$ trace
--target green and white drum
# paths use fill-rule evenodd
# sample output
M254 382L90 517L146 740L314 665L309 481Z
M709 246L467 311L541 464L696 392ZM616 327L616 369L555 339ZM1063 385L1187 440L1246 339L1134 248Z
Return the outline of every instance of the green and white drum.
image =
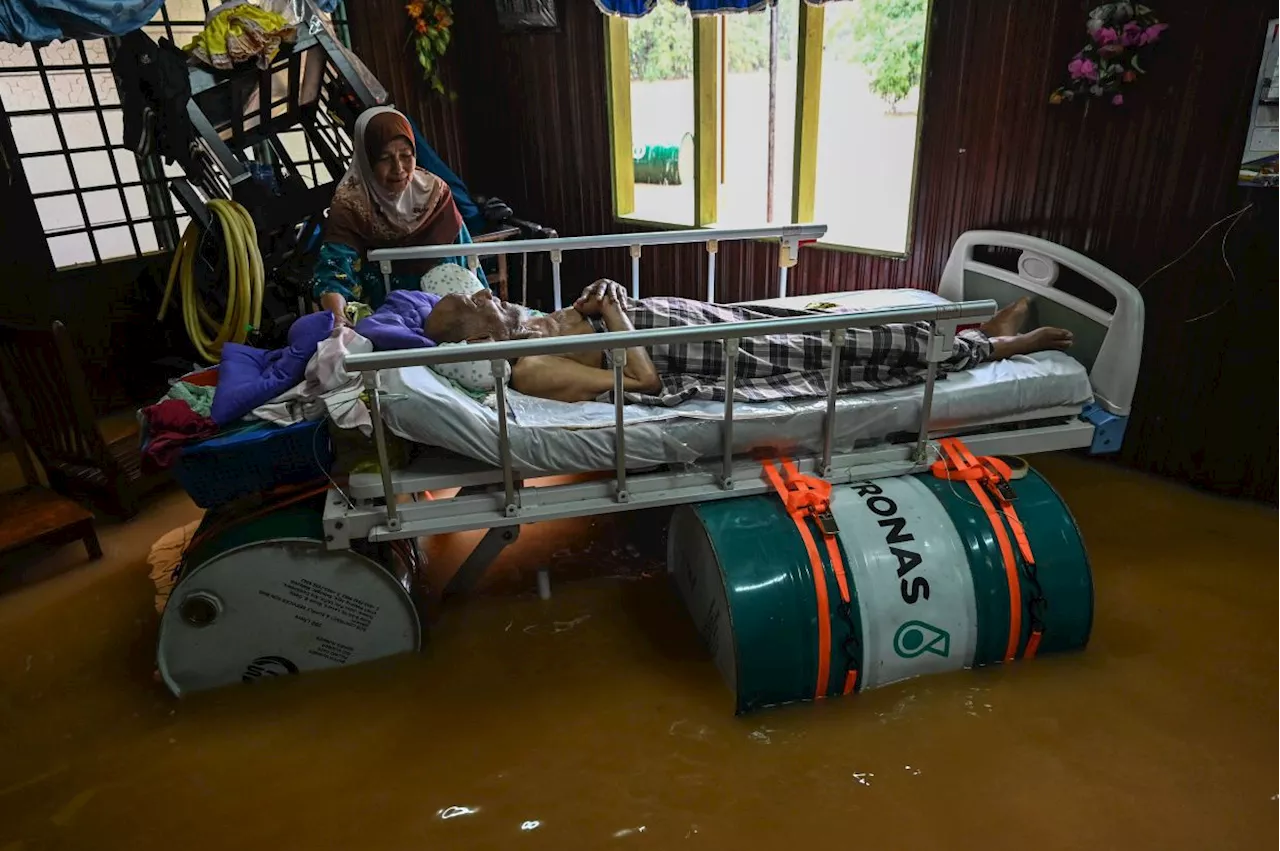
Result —
M412 567L391 548L383 548L384 558L377 559L349 550L326 550L320 509L311 505L295 505L234 526L197 543L188 554L184 571L162 614L157 654L160 676L175 695L269 677L355 664L421 648L422 626L412 593Z
M850 604L845 606L824 545L818 546L826 581L831 632L827 697L842 694L847 670L856 666L858 691L914 677L1002 661L1010 634L1010 591L1001 551L987 516L966 484L925 474L854 483L832 488L831 511L839 530L837 538L850 589ZM735 695L737 713L813 698L819 663L818 616L813 572L805 543L776 495L715 501L676 510L669 534L669 570L717 665ZM1087 555L1078 529L1064 502L1042 476L1033 470L1014 483L1015 507L1027 533L1045 605L1039 613L1044 628L1037 654L1084 648L1092 627L1093 587ZM1033 591L1025 579L1019 583L1024 605L1018 655L1022 655L1032 630L1026 607Z

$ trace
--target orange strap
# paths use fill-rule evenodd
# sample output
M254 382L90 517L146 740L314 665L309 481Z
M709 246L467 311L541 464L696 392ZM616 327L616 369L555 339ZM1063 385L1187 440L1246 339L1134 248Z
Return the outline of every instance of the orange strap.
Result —
M834 528L829 523L831 484L823 479L801 474L790 458L780 458L781 474L770 458L761 462L765 473L799 532L808 554L814 581L818 620L819 656L814 699L822 699L827 694L830 673L831 637L829 598L825 574L818 548L807 521L811 516L822 531L829 560L836 577L842 601L847 604L851 601L848 582ZM842 693L846 695L853 691L857 680L857 668L852 663L846 675Z
M1012 503L1012 494L1008 487L1012 472L1006 463L995 457L976 457L958 438L946 438L939 442L944 457L933 464L931 470L935 477L966 482L987 516L999 547L1006 574L1010 600L1010 627L1004 661L1011 662L1016 658L1022 623L1022 594L1020 574L1011 541L1001 517L1007 522L1024 562L1034 570L1035 562L1025 530ZM1041 640L1042 628L1033 620L1032 630L1023 658L1034 658Z

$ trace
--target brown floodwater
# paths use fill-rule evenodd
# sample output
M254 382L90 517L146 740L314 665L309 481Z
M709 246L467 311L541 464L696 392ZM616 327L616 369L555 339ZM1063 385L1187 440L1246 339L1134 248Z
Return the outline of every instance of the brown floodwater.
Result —
M481 593L440 607L425 651L372 664L173 699L153 677L157 617L145 558L153 540L199 515L182 494L167 496L130 524L101 529L106 559L88 566L75 546L0 571L0 849L391 849L794 848L798 842L857 849L1274 849L1277 832L1277 523L1274 509L1222 500L1099 464L1052 456L1036 462L1071 504L1090 550L1097 589L1093 640L1083 653L909 681L848 698L734 717L732 701L661 569L660 516L559 523L530 528L502 557ZM460 562L466 537L432 542L432 578L438 581ZM550 564L557 579L549 602L533 595L535 569Z

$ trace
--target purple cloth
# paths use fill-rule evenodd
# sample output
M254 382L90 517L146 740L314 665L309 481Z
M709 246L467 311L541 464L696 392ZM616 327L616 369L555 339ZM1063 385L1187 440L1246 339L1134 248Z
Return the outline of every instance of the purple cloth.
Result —
M376 350L397 350L432 347L436 344L423 331L425 321L440 298L436 295L414 290L393 290L374 314L358 322L355 327L356 332L371 341Z
M307 364L320 344L333 331L334 315L324 311L309 314L294 321L288 332L289 345L285 348L269 351L234 343L225 343L222 349L217 389L210 411L211 419L221 427L233 422L303 381Z

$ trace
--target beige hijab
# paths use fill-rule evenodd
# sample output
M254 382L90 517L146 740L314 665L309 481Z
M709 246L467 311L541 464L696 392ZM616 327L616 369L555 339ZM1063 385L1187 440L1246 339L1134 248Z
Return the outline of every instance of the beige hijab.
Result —
M412 146L414 142L411 126L402 114L390 107L374 107L362 113L355 123L353 161L335 191L326 230L326 240L348 245L362 252L373 248L452 243L457 238L462 222L447 185L437 176L419 168L405 189L398 194L388 190L377 181L372 164L377 154L392 138L405 137Z

